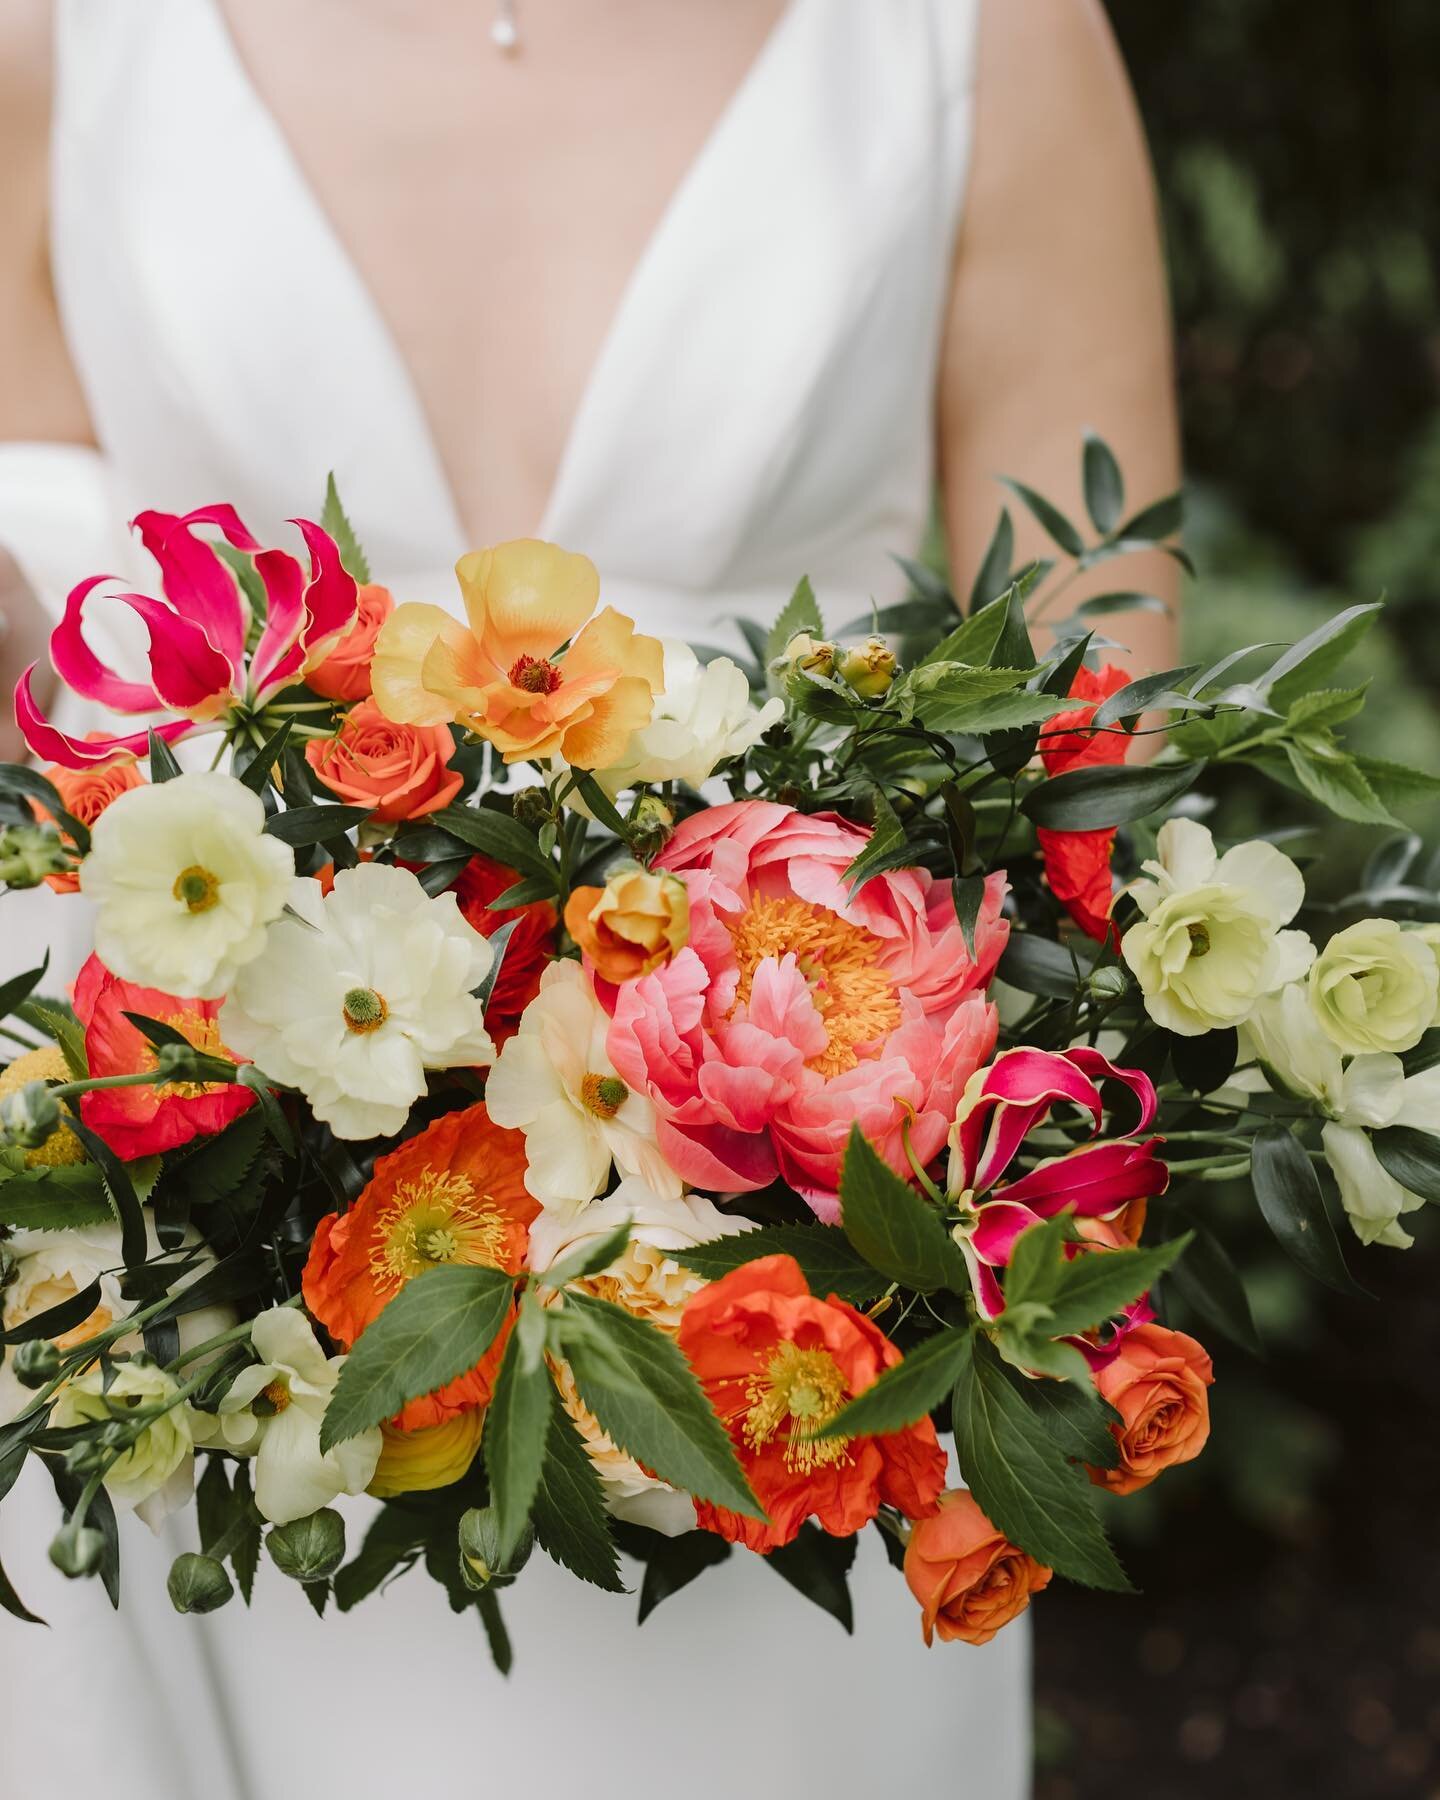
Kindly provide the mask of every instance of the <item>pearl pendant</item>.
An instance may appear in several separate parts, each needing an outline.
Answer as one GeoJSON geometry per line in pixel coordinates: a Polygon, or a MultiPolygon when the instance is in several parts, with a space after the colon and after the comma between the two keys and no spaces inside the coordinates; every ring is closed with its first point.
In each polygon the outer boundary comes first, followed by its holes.
{"type": "Polygon", "coordinates": [[[493,43],[501,53],[508,56],[517,53],[520,43],[518,26],[511,7],[504,7],[490,26],[490,35],[493,43]]]}

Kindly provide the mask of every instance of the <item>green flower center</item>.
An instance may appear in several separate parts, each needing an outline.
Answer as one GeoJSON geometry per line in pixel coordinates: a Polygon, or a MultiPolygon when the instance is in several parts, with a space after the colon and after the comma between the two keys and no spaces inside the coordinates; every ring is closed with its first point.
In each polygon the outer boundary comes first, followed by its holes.
{"type": "Polygon", "coordinates": [[[177,876],[172,889],[173,897],[182,902],[191,914],[207,911],[218,904],[219,879],[209,870],[199,865],[190,865],[177,876]]]}
{"type": "Polygon", "coordinates": [[[1189,955],[1193,958],[1203,957],[1208,954],[1211,948],[1211,938],[1206,926],[1198,922],[1189,924],[1187,929],[1191,947],[1189,955]]]}
{"type": "Polygon", "coordinates": [[[347,990],[342,1003],[342,1012],[347,1027],[351,1032],[362,1034],[374,1031],[382,1025],[388,1016],[388,1008],[383,996],[371,988],[357,987],[347,990]]]}

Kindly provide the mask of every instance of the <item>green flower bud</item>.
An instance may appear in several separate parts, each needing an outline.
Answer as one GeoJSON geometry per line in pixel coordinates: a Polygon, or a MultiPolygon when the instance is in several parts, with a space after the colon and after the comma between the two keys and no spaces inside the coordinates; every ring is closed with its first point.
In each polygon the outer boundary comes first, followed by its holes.
{"type": "Polygon", "coordinates": [[[531,830],[537,830],[545,823],[553,820],[555,813],[554,801],[545,787],[534,786],[518,792],[513,803],[513,812],[516,822],[531,830]]]}
{"type": "Polygon", "coordinates": [[[639,856],[648,858],[658,854],[673,833],[675,821],[673,810],[656,796],[649,793],[642,795],[637,805],[627,834],[631,846],[639,856]]]}
{"type": "Polygon", "coordinates": [[[87,1436],[70,1444],[64,1452],[63,1463],[67,1472],[82,1478],[87,1477],[104,1466],[108,1459],[106,1448],[99,1443],[96,1438],[87,1436]]]}
{"type": "Polygon", "coordinates": [[[51,1340],[36,1339],[21,1343],[15,1350],[12,1359],[12,1370],[18,1381],[27,1388],[36,1389],[43,1387],[59,1374],[61,1363],[60,1351],[51,1340]]]}
{"type": "Polygon", "coordinates": [[[508,1559],[502,1559],[498,1514],[492,1506],[482,1509],[471,1509],[462,1515],[459,1528],[460,1572],[467,1586],[475,1590],[508,1582],[522,1569],[533,1548],[533,1533],[528,1523],[515,1549],[508,1559]]]}
{"type": "Polygon", "coordinates": [[[1114,999],[1123,995],[1130,984],[1123,968],[1113,965],[1095,969],[1087,978],[1086,987],[1091,996],[1100,1000],[1114,999]]]}
{"type": "Polygon", "coordinates": [[[233,1076],[233,1065],[226,1059],[218,1059],[205,1053],[192,1044],[172,1044],[159,1045],[155,1053],[155,1066],[157,1074],[167,1082],[187,1082],[204,1083],[226,1079],[226,1070],[233,1076]]]}
{"type": "Polygon", "coordinates": [[[66,872],[75,866],[75,855],[65,848],[55,828],[49,825],[17,825],[0,830],[0,883],[19,889],[37,887],[47,874],[66,872]]]}
{"type": "Polygon", "coordinates": [[[858,644],[845,647],[836,662],[835,671],[862,699],[880,698],[889,691],[897,670],[897,659],[882,637],[872,635],[858,644]]]}
{"type": "Polygon", "coordinates": [[[105,1539],[103,1533],[92,1527],[82,1525],[77,1527],[72,1523],[66,1524],[51,1543],[48,1553],[52,1564],[69,1578],[91,1577],[98,1569],[105,1554],[105,1539]]]}
{"type": "Polygon", "coordinates": [[[61,1112],[59,1103],[44,1080],[32,1080],[0,1099],[0,1131],[9,1145],[27,1150],[40,1149],[61,1126],[61,1112]]]}
{"type": "Polygon", "coordinates": [[[176,1612],[204,1614],[219,1609],[233,1599],[234,1589],[230,1577],[221,1562],[210,1556],[185,1552],[177,1557],[169,1573],[166,1587],[176,1612]]]}
{"type": "Polygon", "coordinates": [[[13,1284],[19,1275],[19,1262],[10,1246],[0,1241],[0,1293],[13,1284]]]}
{"type": "Polygon", "coordinates": [[[266,1538],[266,1547],[277,1568],[290,1578],[303,1582],[324,1580],[331,1576],[343,1561],[345,1553],[345,1527],[341,1515],[328,1506],[309,1516],[271,1529],[266,1538]]]}

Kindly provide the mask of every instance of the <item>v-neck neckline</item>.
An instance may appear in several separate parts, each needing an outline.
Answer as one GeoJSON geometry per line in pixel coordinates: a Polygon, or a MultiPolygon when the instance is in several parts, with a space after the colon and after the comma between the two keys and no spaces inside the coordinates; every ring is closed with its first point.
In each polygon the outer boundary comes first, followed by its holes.
{"type": "MultiPolygon", "coordinates": [[[[806,0],[785,0],[742,76],[679,177],[627,277],[579,393],[536,529],[538,537],[563,538],[568,496],[580,483],[588,455],[592,462],[602,447],[589,448],[590,421],[601,409],[601,400],[623,365],[625,343],[639,310],[639,297],[657,278],[676,224],[702,174],[724,150],[765,81],[806,0]]],[[[437,488],[436,503],[446,513],[455,556],[471,546],[459,496],[441,450],[434,423],[406,355],[349,245],[343,240],[273,108],[261,92],[239,48],[221,0],[203,0],[221,50],[256,117],[279,146],[298,201],[326,224],[341,277],[371,318],[396,391],[404,393],[424,441],[424,453],[437,488]]]]}

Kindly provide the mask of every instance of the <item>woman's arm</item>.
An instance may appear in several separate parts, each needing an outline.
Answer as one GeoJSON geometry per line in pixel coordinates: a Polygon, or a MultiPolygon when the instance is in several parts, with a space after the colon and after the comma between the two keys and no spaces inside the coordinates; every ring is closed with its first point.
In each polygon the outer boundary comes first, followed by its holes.
{"type": "MultiPolygon", "coordinates": [[[[1023,479],[1078,522],[1084,519],[1079,470],[1082,432],[1091,427],[1110,444],[1122,466],[1131,510],[1174,490],[1180,477],[1168,303],[1150,166],[1133,98],[1099,0],[982,0],[975,141],[943,350],[939,412],[941,480],[957,592],[967,593],[1006,495],[992,479],[1001,474],[1023,479]]],[[[1146,554],[1106,562],[1076,580],[1053,610],[1060,617],[1086,596],[1119,588],[1155,593],[1173,606],[1179,592],[1176,565],[1162,553],[1146,554]]],[[[1174,615],[1134,611],[1099,620],[1101,630],[1129,647],[1137,673],[1175,663],[1174,615]]],[[[1048,553],[1048,539],[1012,499],[1019,561],[1048,553]]]]}
{"type": "MultiPolygon", "coordinates": [[[[63,339],[50,278],[48,232],[49,102],[52,11],[50,0],[8,0],[0,13],[0,166],[6,173],[0,184],[0,443],[23,441],[93,442],[86,405],[63,339]]],[[[43,660],[49,622],[12,561],[0,547],[0,759],[12,760],[26,753],[14,724],[9,698],[21,669],[40,657],[38,676],[49,676],[43,660]]]]}

